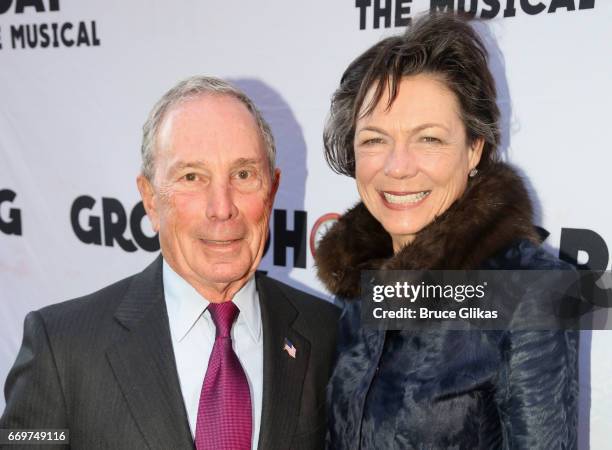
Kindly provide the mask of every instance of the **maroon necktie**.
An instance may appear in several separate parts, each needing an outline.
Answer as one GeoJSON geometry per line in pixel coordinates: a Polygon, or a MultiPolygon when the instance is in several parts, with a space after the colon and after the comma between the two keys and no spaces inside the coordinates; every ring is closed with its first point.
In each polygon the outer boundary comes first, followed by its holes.
{"type": "Polygon", "coordinates": [[[195,440],[197,450],[250,450],[252,437],[252,413],[250,392],[248,382],[244,371],[233,349],[230,333],[232,325],[240,311],[232,301],[221,303],[212,303],[207,307],[216,326],[216,338],[209,361],[200,396],[196,427],[195,440]]]}

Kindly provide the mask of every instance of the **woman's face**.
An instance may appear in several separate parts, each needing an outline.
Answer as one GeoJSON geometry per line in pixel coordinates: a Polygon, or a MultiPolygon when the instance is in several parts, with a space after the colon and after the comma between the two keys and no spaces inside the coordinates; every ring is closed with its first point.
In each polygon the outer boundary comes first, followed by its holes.
{"type": "MultiPolygon", "coordinates": [[[[456,97],[437,77],[427,74],[404,77],[398,86],[398,94],[392,106],[387,110],[388,90],[371,113],[357,121],[354,142],[356,165],[356,180],[359,193],[366,207],[392,237],[395,252],[412,241],[417,233],[445,211],[461,196],[466,187],[469,173],[479,162],[484,142],[481,138],[469,145],[456,97]]],[[[370,91],[363,104],[367,105],[375,86],[370,91]]]]}

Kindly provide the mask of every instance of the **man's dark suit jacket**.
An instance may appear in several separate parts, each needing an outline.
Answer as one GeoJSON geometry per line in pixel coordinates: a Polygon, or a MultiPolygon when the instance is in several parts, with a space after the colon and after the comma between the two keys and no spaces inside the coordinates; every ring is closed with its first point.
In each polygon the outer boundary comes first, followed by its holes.
{"type": "MultiPolygon", "coordinates": [[[[194,445],[181,393],[171,340],[162,284],[162,261],[160,257],[142,272],[85,297],[44,308],[26,316],[23,342],[15,363],[8,376],[5,387],[6,409],[0,421],[0,428],[69,428],[71,449],[193,449],[194,445]]],[[[319,449],[324,447],[325,427],[325,389],[333,364],[338,312],[334,306],[258,273],[256,281],[261,305],[264,353],[263,400],[259,449],[319,449]],[[298,349],[295,360],[283,349],[286,337],[298,349]]]]}

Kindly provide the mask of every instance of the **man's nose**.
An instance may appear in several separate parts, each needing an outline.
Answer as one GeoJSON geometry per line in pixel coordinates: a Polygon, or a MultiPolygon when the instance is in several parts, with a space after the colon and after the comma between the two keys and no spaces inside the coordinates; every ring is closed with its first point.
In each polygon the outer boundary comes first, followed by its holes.
{"type": "Polygon", "coordinates": [[[212,182],[207,197],[206,212],[207,218],[213,220],[227,220],[231,219],[237,215],[238,211],[233,201],[233,197],[231,187],[229,182],[212,182]]]}
{"type": "Polygon", "coordinates": [[[416,175],[418,171],[417,157],[416,152],[408,143],[404,144],[396,144],[391,150],[385,159],[384,172],[387,176],[400,179],[412,177],[416,175]]]}

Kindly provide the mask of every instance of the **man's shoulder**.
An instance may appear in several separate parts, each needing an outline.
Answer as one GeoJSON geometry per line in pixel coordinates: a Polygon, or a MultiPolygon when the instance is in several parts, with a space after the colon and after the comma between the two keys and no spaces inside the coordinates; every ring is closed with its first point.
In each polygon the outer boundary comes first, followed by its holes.
{"type": "Polygon", "coordinates": [[[336,333],[340,310],[330,302],[279,281],[258,273],[257,277],[258,289],[260,289],[260,298],[263,293],[268,310],[276,311],[270,318],[275,317],[279,320],[289,321],[291,327],[309,341],[312,347],[317,349],[316,354],[323,358],[335,352],[336,333]]]}
{"type": "Polygon", "coordinates": [[[339,317],[340,309],[332,303],[321,298],[263,274],[258,273],[258,279],[262,284],[280,291],[299,313],[308,319],[329,321],[335,323],[339,317]]]}
{"type": "Polygon", "coordinates": [[[131,284],[132,280],[137,275],[133,275],[106,286],[92,293],[64,301],[41,308],[38,312],[45,318],[52,318],[56,316],[77,315],[84,313],[96,311],[103,311],[115,307],[120,300],[125,294],[131,284]]]}
{"type": "Polygon", "coordinates": [[[279,290],[290,300],[293,305],[300,313],[320,315],[328,316],[333,319],[337,319],[340,313],[340,309],[332,303],[317,296],[296,288],[266,275],[260,274],[258,277],[262,282],[274,287],[279,290]]]}
{"type": "Polygon", "coordinates": [[[143,279],[153,272],[157,270],[156,261],[143,271],[132,275],[115,282],[89,294],[54,304],[44,307],[37,311],[38,314],[46,324],[54,324],[63,326],[67,324],[91,324],[91,321],[96,319],[101,323],[105,318],[111,320],[115,312],[130,290],[136,285],[135,281],[143,279]]]}

